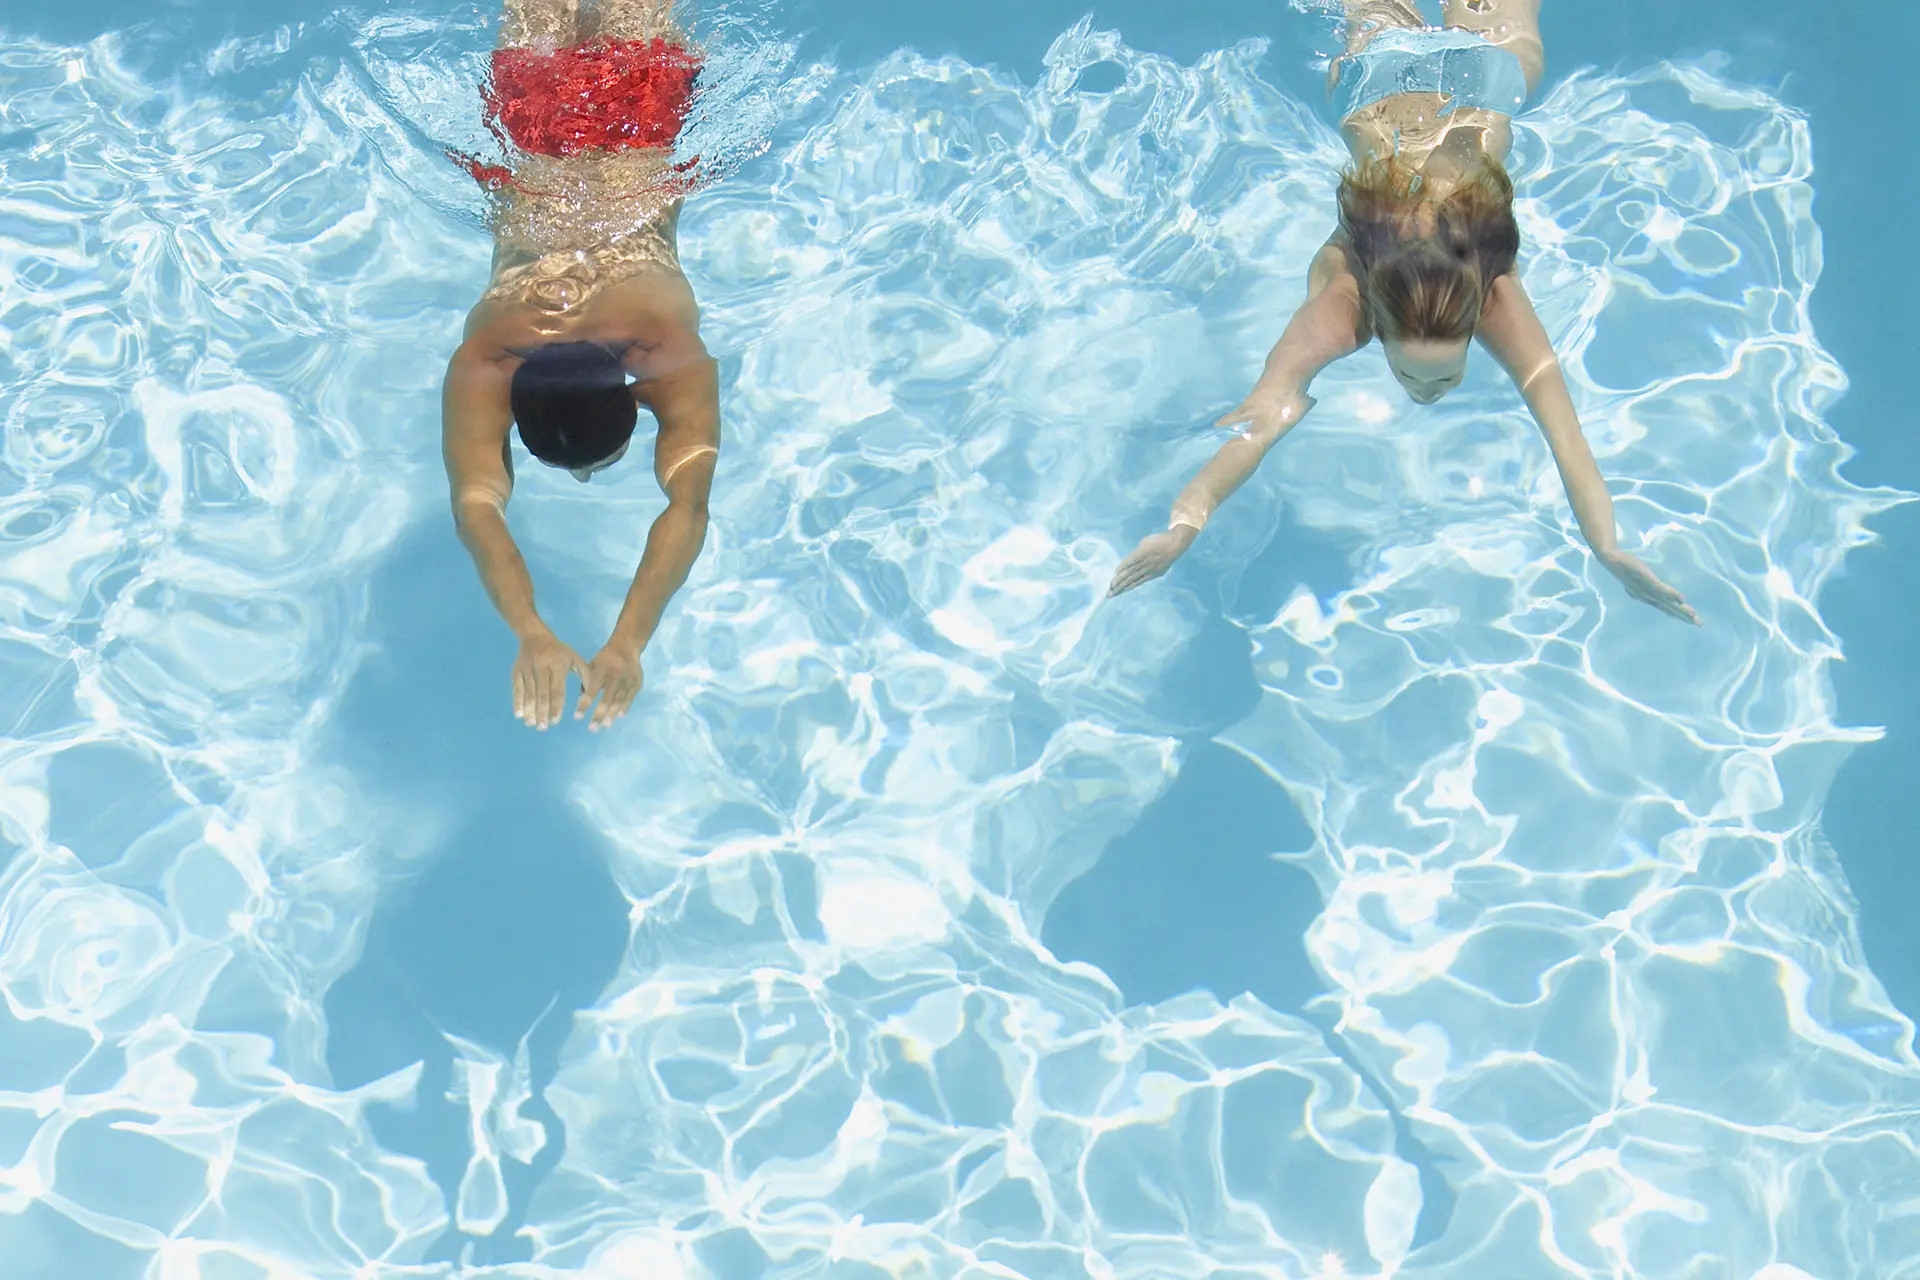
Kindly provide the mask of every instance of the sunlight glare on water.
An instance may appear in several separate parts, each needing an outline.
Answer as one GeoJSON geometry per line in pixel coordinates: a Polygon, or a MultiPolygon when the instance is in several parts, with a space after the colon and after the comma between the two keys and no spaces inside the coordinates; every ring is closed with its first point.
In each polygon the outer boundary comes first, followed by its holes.
{"type": "MultiPolygon", "coordinates": [[[[1860,732],[1837,725],[1824,670],[1839,646],[1810,602],[1895,493],[1853,487],[1823,412],[1846,383],[1807,318],[1820,258],[1807,123],[1770,96],[1686,64],[1560,80],[1517,130],[1523,271],[1619,498],[1624,543],[1683,586],[1710,623],[1695,633],[1629,603],[1586,553],[1525,413],[1483,360],[1445,403],[1417,411],[1395,395],[1377,350],[1328,371],[1314,416],[1212,525],[1192,558],[1230,587],[1288,519],[1346,556],[1348,584],[1237,614],[1181,575],[1109,604],[1107,576],[1219,438],[1204,426],[1249,384],[1327,229],[1341,146],[1324,120],[1265,80],[1257,41],[1180,65],[1080,23],[1059,35],[1037,80],[905,51],[872,66],[805,65],[736,12],[711,41],[734,112],[691,143],[728,177],[687,206],[681,246],[722,371],[727,430],[709,549],[649,651],[649,693],[573,778],[569,798],[607,841],[628,932],[617,971],[544,1070],[528,1047],[448,1036],[446,1079],[409,1067],[348,1091],[331,1078],[325,996],[358,959],[369,916],[446,813],[398,810],[323,741],[378,628],[365,582],[410,528],[447,524],[436,442],[440,363],[486,274],[488,244],[445,148],[472,142],[485,31],[400,16],[225,46],[169,79],[132,71],[123,40],[5,48],[0,253],[6,443],[0,523],[0,991],[0,1274],[43,1278],[760,1277],[1904,1276],[1916,1273],[1920,1061],[1859,951],[1848,894],[1815,824],[1829,777],[1860,732]],[[1314,1017],[1199,992],[1147,1007],[1039,942],[1050,906],[1169,784],[1193,736],[1224,742],[1287,790],[1317,837],[1299,858],[1325,899],[1306,946],[1328,989],[1314,1017]],[[432,1087],[467,1116],[459,1152],[437,1163],[381,1143],[373,1119],[419,1106],[432,1087]],[[1192,701],[1166,692],[1175,665],[1222,625],[1252,654],[1192,701]],[[1433,1171],[1454,1199],[1423,1215],[1433,1171]],[[518,1261],[475,1247],[504,1229],[518,1261]]],[[[587,487],[528,467],[514,519],[530,561],[567,567],[609,622],[654,493],[641,466],[587,487]]]]}

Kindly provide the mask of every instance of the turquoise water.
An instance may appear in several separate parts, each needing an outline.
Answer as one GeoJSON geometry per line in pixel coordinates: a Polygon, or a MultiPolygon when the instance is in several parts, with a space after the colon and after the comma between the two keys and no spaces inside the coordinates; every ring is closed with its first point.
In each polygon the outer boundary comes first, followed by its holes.
{"type": "MultiPolygon", "coordinates": [[[[1912,674],[1880,663],[1835,699],[1833,659],[1897,641],[1911,589],[1869,530],[1901,527],[1900,355],[1864,340],[1866,199],[1829,204],[1826,151],[1859,146],[1841,63],[1780,18],[1780,34],[1548,24],[1550,81],[1515,142],[1524,270],[1618,500],[1624,539],[1694,599],[1709,626],[1674,627],[1595,574],[1526,415],[1483,359],[1442,405],[1408,406],[1374,350],[1322,377],[1318,407],[1164,583],[1107,603],[1107,575],[1218,440],[1206,424],[1251,381],[1327,231],[1339,144],[1316,107],[1327,15],[1225,3],[1172,17],[1135,7],[930,12],[816,0],[709,14],[724,103],[695,139],[730,175],[687,207],[681,245],[722,370],[727,435],[708,549],[649,651],[649,690],[613,735],[529,734],[506,713],[511,647],[452,535],[436,446],[439,372],[488,263],[472,194],[439,151],[471,137],[489,13],[174,10],[146,28],[111,10],[0,16],[0,467],[0,1280],[643,1277],[1920,1277],[1920,1074],[1910,1018],[1920,967],[1893,942],[1911,906],[1911,747],[1872,731],[1912,709],[1912,674]],[[1854,763],[1892,760],[1905,785],[1838,806],[1854,763]]],[[[512,515],[556,629],[583,642],[608,627],[658,495],[639,467],[588,485],[526,467],[512,515]]]]}

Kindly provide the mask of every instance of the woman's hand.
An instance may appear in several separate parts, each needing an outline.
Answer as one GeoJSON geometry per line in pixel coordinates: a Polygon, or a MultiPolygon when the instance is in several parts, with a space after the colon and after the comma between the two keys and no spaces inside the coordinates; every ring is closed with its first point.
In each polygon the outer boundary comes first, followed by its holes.
{"type": "Polygon", "coordinates": [[[585,680],[587,667],[578,654],[545,629],[523,637],[513,670],[514,715],[530,726],[542,730],[558,722],[563,713],[569,674],[578,674],[585,680]]]}
{"type": "Polygon", "coordinates": [[[1189,548],[1197,535],[1197,528],[1179,523],[1168,529],[1149,535],[1140,542],[1132,554],[1118,567],[1109,587],[1109,597],[1121,594],[1165,574],[1175,560],[1189,548]]]}
{"type": "Polygon", "coordinates": [[[1292,385],[1273,385],[1263,382],[1256,385],[1240,405],[1217,420],[1216,426],[1232,429],[1240,428],[1238,433],[1261,444],[1269,444],[1299,422],[1316,403],[1314,398],[1292,385]]]}
{"type": "Polygon", "coordinates": [[[1690,607],[1679,592],[1664,583],[1642,562],[1626,552],[1615,548],[1596,554],[1601,563],[1618,579],[1632,597],[1650,605],[1675,618],[1699,626],[1702,622],[1694,609],[1690,607]]]}
{"type": "Polygon", "coordinates": [[[576,720],[585,717],[591,708],[593,714],[588,729],[596,732],[625,715],[644,683],[644,674],[637,649],[621,642],[611,641],[599,651],[583,673],[581,694],[576,706],[576,720]],[[599,699],[598,706],[594,706],[596,695],[599,699]]]}

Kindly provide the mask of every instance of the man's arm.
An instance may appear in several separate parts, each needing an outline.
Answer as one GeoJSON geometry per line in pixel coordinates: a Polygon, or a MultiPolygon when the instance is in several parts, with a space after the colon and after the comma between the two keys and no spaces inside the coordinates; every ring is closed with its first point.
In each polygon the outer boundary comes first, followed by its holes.
{"type": "Polygon", "coordinates": [[[1476,333],[1480,343],[1502,366],[1517,387],[1549,447],[1582,536],[1601,563],[1617,576],[1632,596],[1679,619],[1699,625],[1699,618],[1679,593],[1659,580],[1642,562],[1618,548],[1615,514],[1610,494],[1584,435],[1560,363],[1537,313],[1517,278],[1508,274],[1496,280],[1476,333]]]}
{"type": "Polygon", "coordinates": [[[514,485],[507,437],[511,419],[507,404],[507,373],[497,364],[463,347],[451,359],[443,387],[443,453],[457,533],[472,557],[484,587],[509,628],[520,638],[546,630],[534,606],[533,585],[524,561],[508,530],[504,513],[514,485]]]}
{"type": "Polygon", "coordinates": [[[463,346],[451,359],[443,389],[443,452],[457,532],[473,559],[487,594],[520,643],[511,677],[514,714],[530,726],[543,729],[557,722],[563,713],[569,674],[586,670],[584,662],[548,629],[535,610],[533,585],[525,563],[509,532],[504,515],[513,482],[507,434],[511,421],[508,399],[509,375],[503,366],[463,346]]]}
{"type": "Polygon", "coordinates": [[[645,681],[640,657],[658,626],[667,603],[685,581],[704,544],[708,523],[708,501],[720,442],[717,366],[702,350],[699,357],[668,374],[639,383],[642,396],[659,424],[655,453],[656,476],[669,502],[651,527],[640,562],[609,641],[589,664],[576,710],[577,719],[592,709],[591,729],[599,730],[625,714],[645,681]]]}
{"type": "Polygon", "coordinates": [[[637,655],[650,640],[669,600],[681,588],[703,547],[708,525],[708,504],[720,441],[717,370],[714,360],[705,356],[674,373],[642,385],[643,393],[659,424],[655,450],[655,473],[669,504],[653,523],[638,568],[613,632],[613,642],[628,646],[637,655]]]}

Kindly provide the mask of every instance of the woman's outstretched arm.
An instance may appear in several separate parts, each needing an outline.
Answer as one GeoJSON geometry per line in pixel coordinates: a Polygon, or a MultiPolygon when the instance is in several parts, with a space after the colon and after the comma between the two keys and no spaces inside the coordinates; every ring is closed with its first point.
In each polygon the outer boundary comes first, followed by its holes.
{"type": "Polygon", "coordinates": [[[1328,244],[1314,260],[1308,301],[1296,312],[1266,362],[1262,376],[1240,405],[1218,420],[1217,425],[1240,429],[1182,490],[1173,505],[1168,528],[1147,536],[1116,570],[1108,595],[1118,595],[1164,574],[1191,545],[1214,511],[1250,477],[1273,446],[1297,425],[1314,403],[1307,391],[1312,380],[1326,365],[1359,349],[1366,335],[1357,287],[1345,267],[1345,255],[1338,245],[1328,244]]]}
{"type": "Polygon", "coordinates": [[[1631,596],[1676,618],[1699,626],[1699,618],[1680,593],[1660,580],[1643,562],[1618,548],[1613,503],[1585,438],[1558,358],[1529,298],[1516,278],[1510,275],[1497,279],[1476,333],[1483,346],[1497,359],[1515,383],[1548,444],[1582,535],[1597,558],[1622,584],[1631,596]]]}

